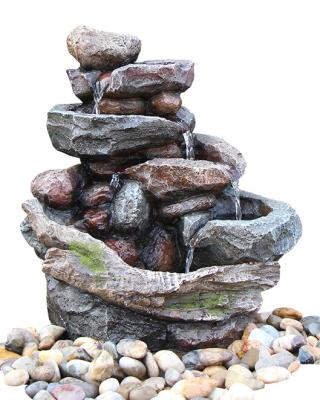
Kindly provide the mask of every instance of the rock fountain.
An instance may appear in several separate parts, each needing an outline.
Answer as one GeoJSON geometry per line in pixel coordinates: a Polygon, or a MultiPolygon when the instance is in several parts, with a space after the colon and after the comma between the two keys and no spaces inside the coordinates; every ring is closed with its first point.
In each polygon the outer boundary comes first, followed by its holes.
{"type": "Polygon", "coordinates": [[[295,211],[288,204],[239,190],[238,182],[247,165],[241,153],[222,139],[209,135],[194,133],[195,116],[182,105],[181,94],[191,86],[194,76],[194,63],[187,60],[160,60],[136,62],[141,48],[141,41],[133,36],[103,32],[79,26],[67,36],[68,51],[80,62],[80,68],[67,71],[73,92],[83,103],[54,106],[48,113],[47,129],[53,146],[59,151],[80,159],[80,164],[64,170],[59,169],[42,172],[32,182],[33,199],[26,201],[22,206],[27,215],[21,226],[24,237],[43,261],[43,271],[46,275],[48,312],[52,323],[65,327],[70,337],[86,336],[117,341],[125,337],[134,337],[144,340],[152,350],[166,347],[180,349],[227,345],[239,335],[262,302],[261,292],[274,286],[279,280],[279,259],[295,245],[301,234],[301,223],[295,211]]]}

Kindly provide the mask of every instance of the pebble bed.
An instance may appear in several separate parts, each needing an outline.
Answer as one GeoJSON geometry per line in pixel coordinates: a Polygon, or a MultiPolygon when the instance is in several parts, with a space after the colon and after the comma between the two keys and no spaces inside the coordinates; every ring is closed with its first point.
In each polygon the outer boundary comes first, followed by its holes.
{"type": "Polygon", "coordinates": [[[4,382],[10,386],[26,385],[25,392],[33,400],[232,400],[254,400],[254,391],[263,389],[265,385],[279,382],[288,379],[303,364],[320,364],[320,316],[303,316],[299,311],[288,307],[282,307],[267,313],[257,313],[255,320],[246,326],[241,339],[233,341],[227,349],[217,348],[205,348],[182,354],[173,350],[161,350],[155,353],[150,352],[146,343],[140,340],[129,338],[123,339],[117,344],[110,341],[103,342],[87,337],[80,337],[73,341],[65,338],[67,334],[64,328],[53,325],[46,326],[38,331],[33,327],[13,329],[8,335],[6,343],[0,346],[0,369],[4,376],[4,382]]]}

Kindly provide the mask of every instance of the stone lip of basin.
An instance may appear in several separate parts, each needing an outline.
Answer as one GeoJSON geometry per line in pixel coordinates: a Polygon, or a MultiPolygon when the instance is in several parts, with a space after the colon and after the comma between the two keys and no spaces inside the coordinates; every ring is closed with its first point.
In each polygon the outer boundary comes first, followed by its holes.
{"type": "Polygon", "coordinates": [[[112,115],[87,113],[85,108],[81,108],[81,104],[67,104],[65,105],[57,105],[50,110],[48,114],[47,125],[48,132],[53,145],[57,150],[72,156],[90,159],[98,159],[103,157],[129,153],[135,151],[181,141],[182,139],[181,134],[188,129],[193,132],[195,124],[194,115],[183,106],[172,120],[156,116],[132,115],[112,115]]]}
{"type": "Polygon", "coordinates": [[[240,194],[241,204],[243,211],[243,219],[239,221],[235,220],[225,219],[223,207],[214,216],[218,219],[211,220],[204,225],[192,238],[192,242],[198,250],[196,250],[194,262],[197,267],[201,267],[209,264],[213,265],[234,264],[245,262],[265,262],[278,260],[281,256],[289,251],[297,242],[301,236],[302,232],[302,227],[300,219],[296,212],[292,207],[285,203],[280,201],[267,199],[267,198],[242,191],[240,194]]]}
{"type": "Polygon", "coordinates": [[[99,297],[107,303],[128,308],[133,311],[159,319],[179,321],[186,321],[219,322],[228,320],[231,316],[246,314],[256,311],[261,305],[261,291],[271,288],[279,281],[279,266],[278,262],[258,263],[244,263],[236,265],[210,266],[186,274],[180,273],[156,272],[135,268],[128,265],[111,249],[99,240],[70,226],[62,225],[52,220],[46,215],[40,202],[36,198],[23,203],[23,208],[27,215],[28,221],[37,241],[48,248],[42,270],[48,275],[71,286],[99,297]]]}

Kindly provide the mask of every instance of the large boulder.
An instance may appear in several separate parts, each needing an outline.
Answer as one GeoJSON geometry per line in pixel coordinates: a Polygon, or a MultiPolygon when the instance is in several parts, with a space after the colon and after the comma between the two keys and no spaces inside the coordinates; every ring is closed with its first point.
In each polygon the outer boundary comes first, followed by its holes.
{"type": "Polygon", "coordinates": [[[131,181],[125,181],[124,185],[116,195],[113,204],[113,226],[120,232],[131,232],[138,231],[140,232],[147,228],[150,218],[151,208],[145,194],[142,186],[139,182],[131,181]]]}
{"type": "Polygon", "coordinates": [[[141,47],[141,42],[136,36],[101,31],[84,26],[79,26],[72,31],[71,31],[67,38],[67,45],[69,52],[80,64],[82,68],[90,70],[90,69],[103,70],[111,70],[135,61],[140,53],[141,47]]]}
{"type": "Polygon", "coordinates": [[[178,158],[167,159],[163,158],[159,158],[128,168],[123,173],[130,178],[140,181],[144,186],[148,190],[158,199],[169,199],[208,191],[219,192],[230,183],[230,178],[228,173],[222,164],[199,160],[195,161],[178,158]]]}
{"type": "Polygon", "coordinates": [[[115,155],[128,154],[150,148],[181,141],[181,134],[185,130],[186,124],[191,130],[194,125],[194,120],[187,110],[179,114],[176,121],[171,121],[161,117],[137,115],[99,115],[84,113],[80,105],[74,104],[72,105],[59,105],[50,110],[48,114],[47,128],[51,140],[54,147],[58,150],[72,156],[96,160],[110,157],[115,155]]]}
{"type": "Polygon", "coordinates": [[[298,241],[302,233],[301,222],[296,212],[287,204],[279,201],[271,200],[249,193],[241,192],[240,199],[244,205],[244,213],[243,217],[247,218],[253,215],[253,219],[233,220],[228,219],[224,220],[211,220],[204,225],[193,237],[191,241],[196,248],[194,259],[194,263],[198,268],[210,265],[224,265],[232,263],[235,264],[245,262],[263,262],[277,260],[284,254],[288,252],[298,241]],[[260,216],[254,214],[260,208],[260,216]],[[252,203],[251,207],[245,203],[252,203]]]}

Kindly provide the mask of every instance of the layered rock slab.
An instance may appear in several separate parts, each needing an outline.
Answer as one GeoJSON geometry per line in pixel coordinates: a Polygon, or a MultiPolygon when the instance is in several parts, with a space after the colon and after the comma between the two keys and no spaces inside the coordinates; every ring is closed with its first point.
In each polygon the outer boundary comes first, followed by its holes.
{"type": "Polygon", "coordinates": [[[130,178],[140,181],[146,189],[152,193],[158,199],[169,199],[208,191],[219,192],[230,183],[230,177],[224,166],[224,165],[207,161],[197,160],[196,161],[177,158],[168,159],[162,158],[158,158],[146,162],[126,169],[123,173],[130,178]]]}
{"type": "Polygon", "coordinates": [[[124,338],[138,338],[146,342],[152,352],[166,347],[184,350],[203,347],[219,346],[223,347],[227,346],[236,338],[240,338],[242,332],[250,319],[250,315],[241,315],[232,317],[222,323],[203,323],[164,321],[137,313],[127,308],[119,307],[103,301],[98,297],[69,285],[47,275],[47,300],[49,317],[52,323],[65,327],[71,340],[81,336],[94,337],[100,340],[110,340],[117,342],[124,338]]]}
{"type": "Polygon", "coordinates": [[[130,115],[126,116],[112,115],[102,115],[88,114],[81,112],[81,106],[74,104],[72,105],[59,105],[50,110],[48,114],[47,127],[49,135],[53,145],[57,150],[72,156],[89,159],[99,159],[116,155],[126,154],[145,149],[151,148],[181,141],[181,134],[185,129],[186,124],[191,130],[194,123],[194,119],[186,109],[175,117],[175,122],[164,118],[139,115],[130,115]]]}

